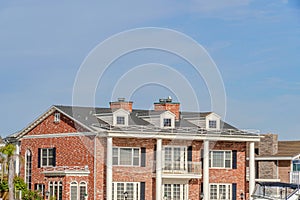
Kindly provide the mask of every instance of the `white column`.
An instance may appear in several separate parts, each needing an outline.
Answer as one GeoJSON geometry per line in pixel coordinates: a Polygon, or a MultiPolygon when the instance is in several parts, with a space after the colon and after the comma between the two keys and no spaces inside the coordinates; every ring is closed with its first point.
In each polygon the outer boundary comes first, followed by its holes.
{"type": "Polygon", "coordinates": [[[255,146],[254,142],[250,142],[249,155],[249,192],[250,200],[254,199],[251,196],[254,191],[255,187],[255,146]]]}
{"type": "Polygon", "coordinates": [[[162,166],[162,139],[157,139],[156,159],[156,200],[161,200],[162,198],[162,166]]]}
{"type": "Polygon", "coordinates": [[[20,147],[19,142],[16,143],[16,148],[15,152],[16,156],[15,161],[16,162],[15,169],[15,173],[19,176],[20,169],[19,171],[20,164],[19,161],[20,163],[19,159],[20,161],[19,157],[20,147]]]}
{"type": "Polygon", "coordinates": [[[208,140],[204,140],[204,144],[203,157],[203,200],[209,200],[209,142],[208,140]]]}
{"type": "Polygon", "coordinates": [[[112,200],[112,181],[113,177],[112,170],[112,139],[113,138],[109,137],[107,139],[107,151],[106,168],[106,172],[107,170],[106,177],[106,199],[108,200],[112,200]]]}

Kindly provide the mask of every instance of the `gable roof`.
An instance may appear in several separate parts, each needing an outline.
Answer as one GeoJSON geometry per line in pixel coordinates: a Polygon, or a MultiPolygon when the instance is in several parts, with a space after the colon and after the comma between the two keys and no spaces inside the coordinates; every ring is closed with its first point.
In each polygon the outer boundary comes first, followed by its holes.
{"type": "MultiPolygon", "coordinates": [[[[51,107],[44,113],[22,130],[20,132],[13,134],[8,137],[15,138],[20,138],[26,134],[50,115],[56,111],[60,112],[69,118],[82,127],[92,132],[96,132],[99,128],[108,129],[112,129],[113,128],[118,129],[118,127],[112,127],[112,125],[104,121],[99,118],[100,115],[113,115],[113,110],[109,108],[90,107],[74,106],[55,105],[51,107]]],[[[203,132],[206,127],[200,127],[188,121],[189,118],[200,120],[202,120],[213,112],[181,112],[181,118],[175,124],[175,129],[180,128],[176,131],[179,131],[183,128],[193,128],[189,130],[199,131],[203,132]]],[[[129,116],[129,126],[146,126],[151,129],[151,127],[158,129],[154,125],[143,119],[143,117],[149,117],[159,115],[165,111],[144,110],[138,109],[133,109],[129,116]]],[[[221,120],[223,127],[222,134],[233,134],[232,130],[233,131],[238,131],[234,134],[238,135],[240,134],[243,135],[248,134],[248,133],[241,131],[227,123],[221,120]]]]}

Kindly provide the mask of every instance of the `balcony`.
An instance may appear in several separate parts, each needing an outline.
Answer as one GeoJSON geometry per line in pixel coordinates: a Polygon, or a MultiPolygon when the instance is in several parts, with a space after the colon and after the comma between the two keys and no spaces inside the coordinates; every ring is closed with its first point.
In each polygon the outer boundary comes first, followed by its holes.
{"type": "Polygon", "coordinates": [[[85,176],[89,175],[90,171],[89,172],[88,166],[57,166],[53,167],[43,167],[43,172],[42,172],[45,176],[50,177],[54,177],[70,175],[78,175],[85,176]]]}
{"type": "Polygon", "coordinates": [[[300,171],[291,171],[290,174],[290,183],[296,184],[300,184],[300,171]]]}
{"type": "MultiPolygon", "coordinates": [[[[183,162],[179,161],[177,162],[169,162],[165,161],[163,164],[162,171],[162,178],[186,178],[184,179],[191,178],[198,178],[198,179],[202,177],[202,171],[201,162],[183,162]]],[[[154,173],[156,170],[156,166],[154,163],[153,168],[154,166],[154,173]]]]}

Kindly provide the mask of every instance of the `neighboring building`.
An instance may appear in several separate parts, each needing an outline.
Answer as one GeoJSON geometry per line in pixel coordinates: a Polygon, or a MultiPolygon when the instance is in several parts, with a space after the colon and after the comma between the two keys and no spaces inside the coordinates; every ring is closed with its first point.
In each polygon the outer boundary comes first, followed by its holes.
{"type": "Polygon", "coordinates": [[[144,110],[132,109],[132,103],[121,99],[110,103],[110,108],[100,108],[61,106],[53,106],[20,132],[7,138],[17,144],[21,156],[25,160],[21,162],[20,174],[31,189],[40,190],[46,199],[55,196],[58,200],[67,199],[75,200],[79,199],[136,200],[157,200],[161,199],[184,200],[190,200],[203,199],[208,200],[227,199],[232,200],[241,199],[246,193],[246,151],[247,143],[250,143],[250,191],[254,188],[255,169],[254,160],[254,143],[260,141],[260,135],[239,130],[223,121],[218,115],[212,112],[201,113],[197,112],[181,112],[179,103],[173,102],[169,97],[154,104],[154,110],[144,110]]]}
{"type": "Polygon", "coordinates": [[[265,134],[259,143],[256,144],[256,164],[257,168],[256,175],[256,181],[274,181],[290,183],[295,183],[300,184],[299,178],[300,164],[300,141],[278,141],[278,134],[265,134]]]}

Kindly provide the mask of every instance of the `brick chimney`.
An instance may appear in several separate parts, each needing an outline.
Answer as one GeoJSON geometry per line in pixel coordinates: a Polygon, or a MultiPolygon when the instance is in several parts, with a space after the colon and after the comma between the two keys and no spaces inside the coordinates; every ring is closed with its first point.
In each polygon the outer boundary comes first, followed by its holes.
{"type": "Polygon", "coordinates": [[[132,106],[133,102],[131,101],[125,101],[125,98],[118,98],[118,101],[114,102],[110,102],[110,108],[113,110],[119,109],[121,108],[130,112],[132,112],[132,106]]]}
{"type": "Polygon", "coordinates": [[[178,120],[179,120],[180,116],[180,103],[176,102],[172,102],[172,98],[170,96],[166,99],[159,99],[159,102],[154,103],[154,110],[157,111],[167,110],[171,112],[176,115],[175,119],[178,120]]]}

